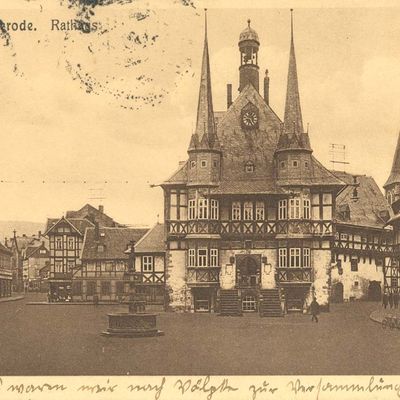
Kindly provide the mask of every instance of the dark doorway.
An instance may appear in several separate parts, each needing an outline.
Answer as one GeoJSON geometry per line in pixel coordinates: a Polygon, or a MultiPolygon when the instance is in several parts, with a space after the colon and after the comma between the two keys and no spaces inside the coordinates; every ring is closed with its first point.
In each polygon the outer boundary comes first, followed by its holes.
{"type": "Polygon", "coordinates": [[[246,256],[237,260],[237,271],[236,282],[239,287],[257,287],[260,282],[260,264],[254,257],[250,256],[246,256]]]}
{"type": "Polygon", "coordinates": [[[368,291],[368,300],[371,301],[380,301],[381,299],[381,283],[378,281],[370,281],[368,291]]]}
{"type": "Polygon", "coordinates": [[[211,310],[211,293],[209,289],[207,288],[194,288],[193,290],[192,288],[194,300],[194,308],[195,312],[210,312],[211,310]]]}
{"type": "Polygon", "coordinates": [[[332,290],[332,302],[335,303],[343,303],[344,299],[344,288],[342,283],[341,282],[337,282],[337,283],[333,285],[332,290]]]}

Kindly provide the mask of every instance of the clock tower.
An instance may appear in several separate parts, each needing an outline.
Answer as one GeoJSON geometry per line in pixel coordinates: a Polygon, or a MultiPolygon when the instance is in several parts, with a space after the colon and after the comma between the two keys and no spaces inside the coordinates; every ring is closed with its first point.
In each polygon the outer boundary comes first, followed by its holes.
{"type": "Polygon", "coordinates": [[[258,54],[260,44],[257,32],[251,28],[249,18],[247,28],[241,32],[238,43],[240,54],[240,65],[239,69],[240,75],[239,91],[241,92],[250,82],[257,91],[259,91],[259,77],[258,54]]]}

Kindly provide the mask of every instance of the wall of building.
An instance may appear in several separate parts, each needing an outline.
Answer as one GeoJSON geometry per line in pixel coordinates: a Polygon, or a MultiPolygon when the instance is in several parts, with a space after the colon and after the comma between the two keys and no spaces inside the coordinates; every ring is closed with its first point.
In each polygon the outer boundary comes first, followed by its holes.
{"type": "Polygon", "coordinates": [[[311,253],[311,257],[314,277],[314,281],[312,286],[313,290],[310,291],[309,295],[306,299],[306,305],[309,306],[312,300],[314,294],[322,309],[328,309],[329,305],[330,285],[330,281],[331,251],[329,247],[329,241],[324,244],[328,247],[324,249],[313,249],[311,253]]]}
{"type": "Polygon", "coordinates": [[[358,271],[351,271],[351,260],[352,256],[348,255],[339,254],[337,259],[341,260],[341,267],[344,273],[340,274],[338,268],[334,268],[332,271],[332,287],[339,282],[343,284],[343,297],[346,302],[353,298],[358,300],[367,299],[368,297],[368,291],[371,281],[375,281],[379,282],[383,291],[384,278],[382,265],[376,265],[376,259],[372,257],[360,257],[356,256],[358,259],[358,271]]]}
{"type": "Polygon", "coordinates": [[[191,309],[193,305],[193,300],[191,292],[186,283],[186,251],[183,249],[177,249],[175,250],[168,250],[166,256],[166,289],[169,302],[169,308],[174,311],[187,311],[191,309]]]}

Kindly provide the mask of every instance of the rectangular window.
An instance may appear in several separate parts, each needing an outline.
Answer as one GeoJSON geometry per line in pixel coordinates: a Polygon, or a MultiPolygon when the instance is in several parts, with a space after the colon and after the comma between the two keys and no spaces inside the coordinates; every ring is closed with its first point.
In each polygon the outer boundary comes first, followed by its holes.
{"type": "Polygon", "coordinates": [[[194,199],[190,200],[189,200],[188,204],[189,214],[189,220],[193,220],[196,219],[196,200],[194,199]]]}
{"type": "Polygon", "coordinates": [[[208,219],[208,199],[199,199],[198,202],[198,219],[208,219]]]}
{"type": "Polygon", "coordinates": [[[74,281],[72,284],[72,294],[77,296],[82,294],[82,282],[80,281],[74,281]]]}
{"type": "Polygon", "coordinates": [[[68,237],[68,248],[69,250],[73,250],[74,248],[74,237],[68,237]]]}
{"type": "Polygon", "coordinates": [[[218,266],[218,249],[210,249],[210,266],[214,266],[212,267],[218,266]]]}
{"type": "Polygon", "coordinates": [[[306,219],[310,219],[311,215],[311,203],[309,199],[303,199],[303,218],[306,219]]]}
{"type": "Polygon", "coordinates": [[[153,256],[143,256],[142,259],[142,271],[145,272],[153,272],[154,262],[153,256]]]}
{"type": "Polygon", "coordinates": [[[59,250],[63,248],[62,243],[62,237],[56,237],[55,240],[55,247],[58,251],[59,250]]]}
{"type": "Polygon", "coordinates": [[[120,281],[116,282],[116,291],[117,295],[123,295],[124,293],[124,282],[120,281]]]}
{"type": "Polygon", "coordinates": [[[196,266],[196,262],[195,249],[192,248],[188,250],[188,266],[192,266],[190,267],[196,266]]]}
{"type": "Polygon", "coordinates": [[[210,219],[214,220],[218,220],[219,218],[219,204],[218,200],[212,199],[210,201],[210,219]]]}
{"type": "Polygon", "coordinates": [[[54,264],[55,269],[55,272],[58,273],[62,273],[63,271],[63,262],[61,261],[55,261],[55,266],[54,264]]]}
{"type": "Polygon", "coordinates": [[[241,218],[241,203],[239,202],[233,202],[232,205],[232,220],[240,220],[241,218]]]}
{"type": "Polygon", "coordinates": [[[246,220],[253,220],[253,203],[248,201],[244,202],[244,212],[243,219],[246,220]]]}
{"type": "Polygon", "coordinates": [[[111,273],[113,270],[113,262],[106,262],[105,265],[105,272],[111,273]]]}
{"type": "Polygon", "coordinates": [[[86,291],[88,296],[92,296],[96,294],[96,281],[87,281],[87,291],[86,291]]]}
{"type": "Polygon", "coordinates": [[[299,248],[290,248],[290,262],[289,266],[292,268],[298,268],[301,266],[300,262],[300,257],[301,249],[299,248]]]}
{"type": "Polygon", "coordinates": [[[75,266],[75,262],[73,261],[68,261],[67,264],[67,272],[71,272],[74,268],[75,266]]]}
{"type": "Polygon", "coordinates": [[[107,281],[102,281],[101,284],[101,294],[104,295],[110,295],[111,293],[111,282],[107,281]]]}
{"type": "Polygon", "coordinates": [[[289,204],[289,219],[300,219],[300,199],[298,198],[293,198],[295,199],[290,199],[289,204]]]}
{"type": "Polygon", "coordinates": [[[257,201],[256,204],[256,220],[264,220],[265,218],[265,211],[264,202],[261,202],[257,201]]]}
{"type": "Polygon", "coordinates": [[[279,268],[286,268],[287,266],[287,249],[285,248],[279,248],[279,257],[278,262],[279,268]]]}
{"type": "Polygon", "coordinates": [[[358,271],[358,258],[351,258],[351,271],[356,272],[358,271]]]}
{"type": "Polygon", "coordinates": [[[303,267],[305,268],[309,268],[311,267],[310,258],[310,248],[303,248],[303,267]]]}
{"type": "Polygon", "coordinates": [[[282,220],[287,219],[287,201],[285,198],[284,200],[280,200],[279,202],[278,215],[278,219],[282,220]]]}
{"type": "Polygon", "coordinates": [[[198,265],[199,267],[203,267],[208,266],[208,260],[207,262],[208,254],[208,250],[204,248],[200,249],[198,249],[198,265]]]}

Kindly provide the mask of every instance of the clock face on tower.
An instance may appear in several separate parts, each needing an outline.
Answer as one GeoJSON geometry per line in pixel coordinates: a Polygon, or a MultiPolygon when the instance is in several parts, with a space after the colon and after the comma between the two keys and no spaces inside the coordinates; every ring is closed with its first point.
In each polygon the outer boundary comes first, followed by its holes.
{"type": "Polygon", "coordinates": [[[241,113],[241,124],[243,129],[248,129],[246,130],[257,128],[259,119],[258,113],[258,109],[253,105],[250,103],[245,107],[244,107],[241,113]]]}

